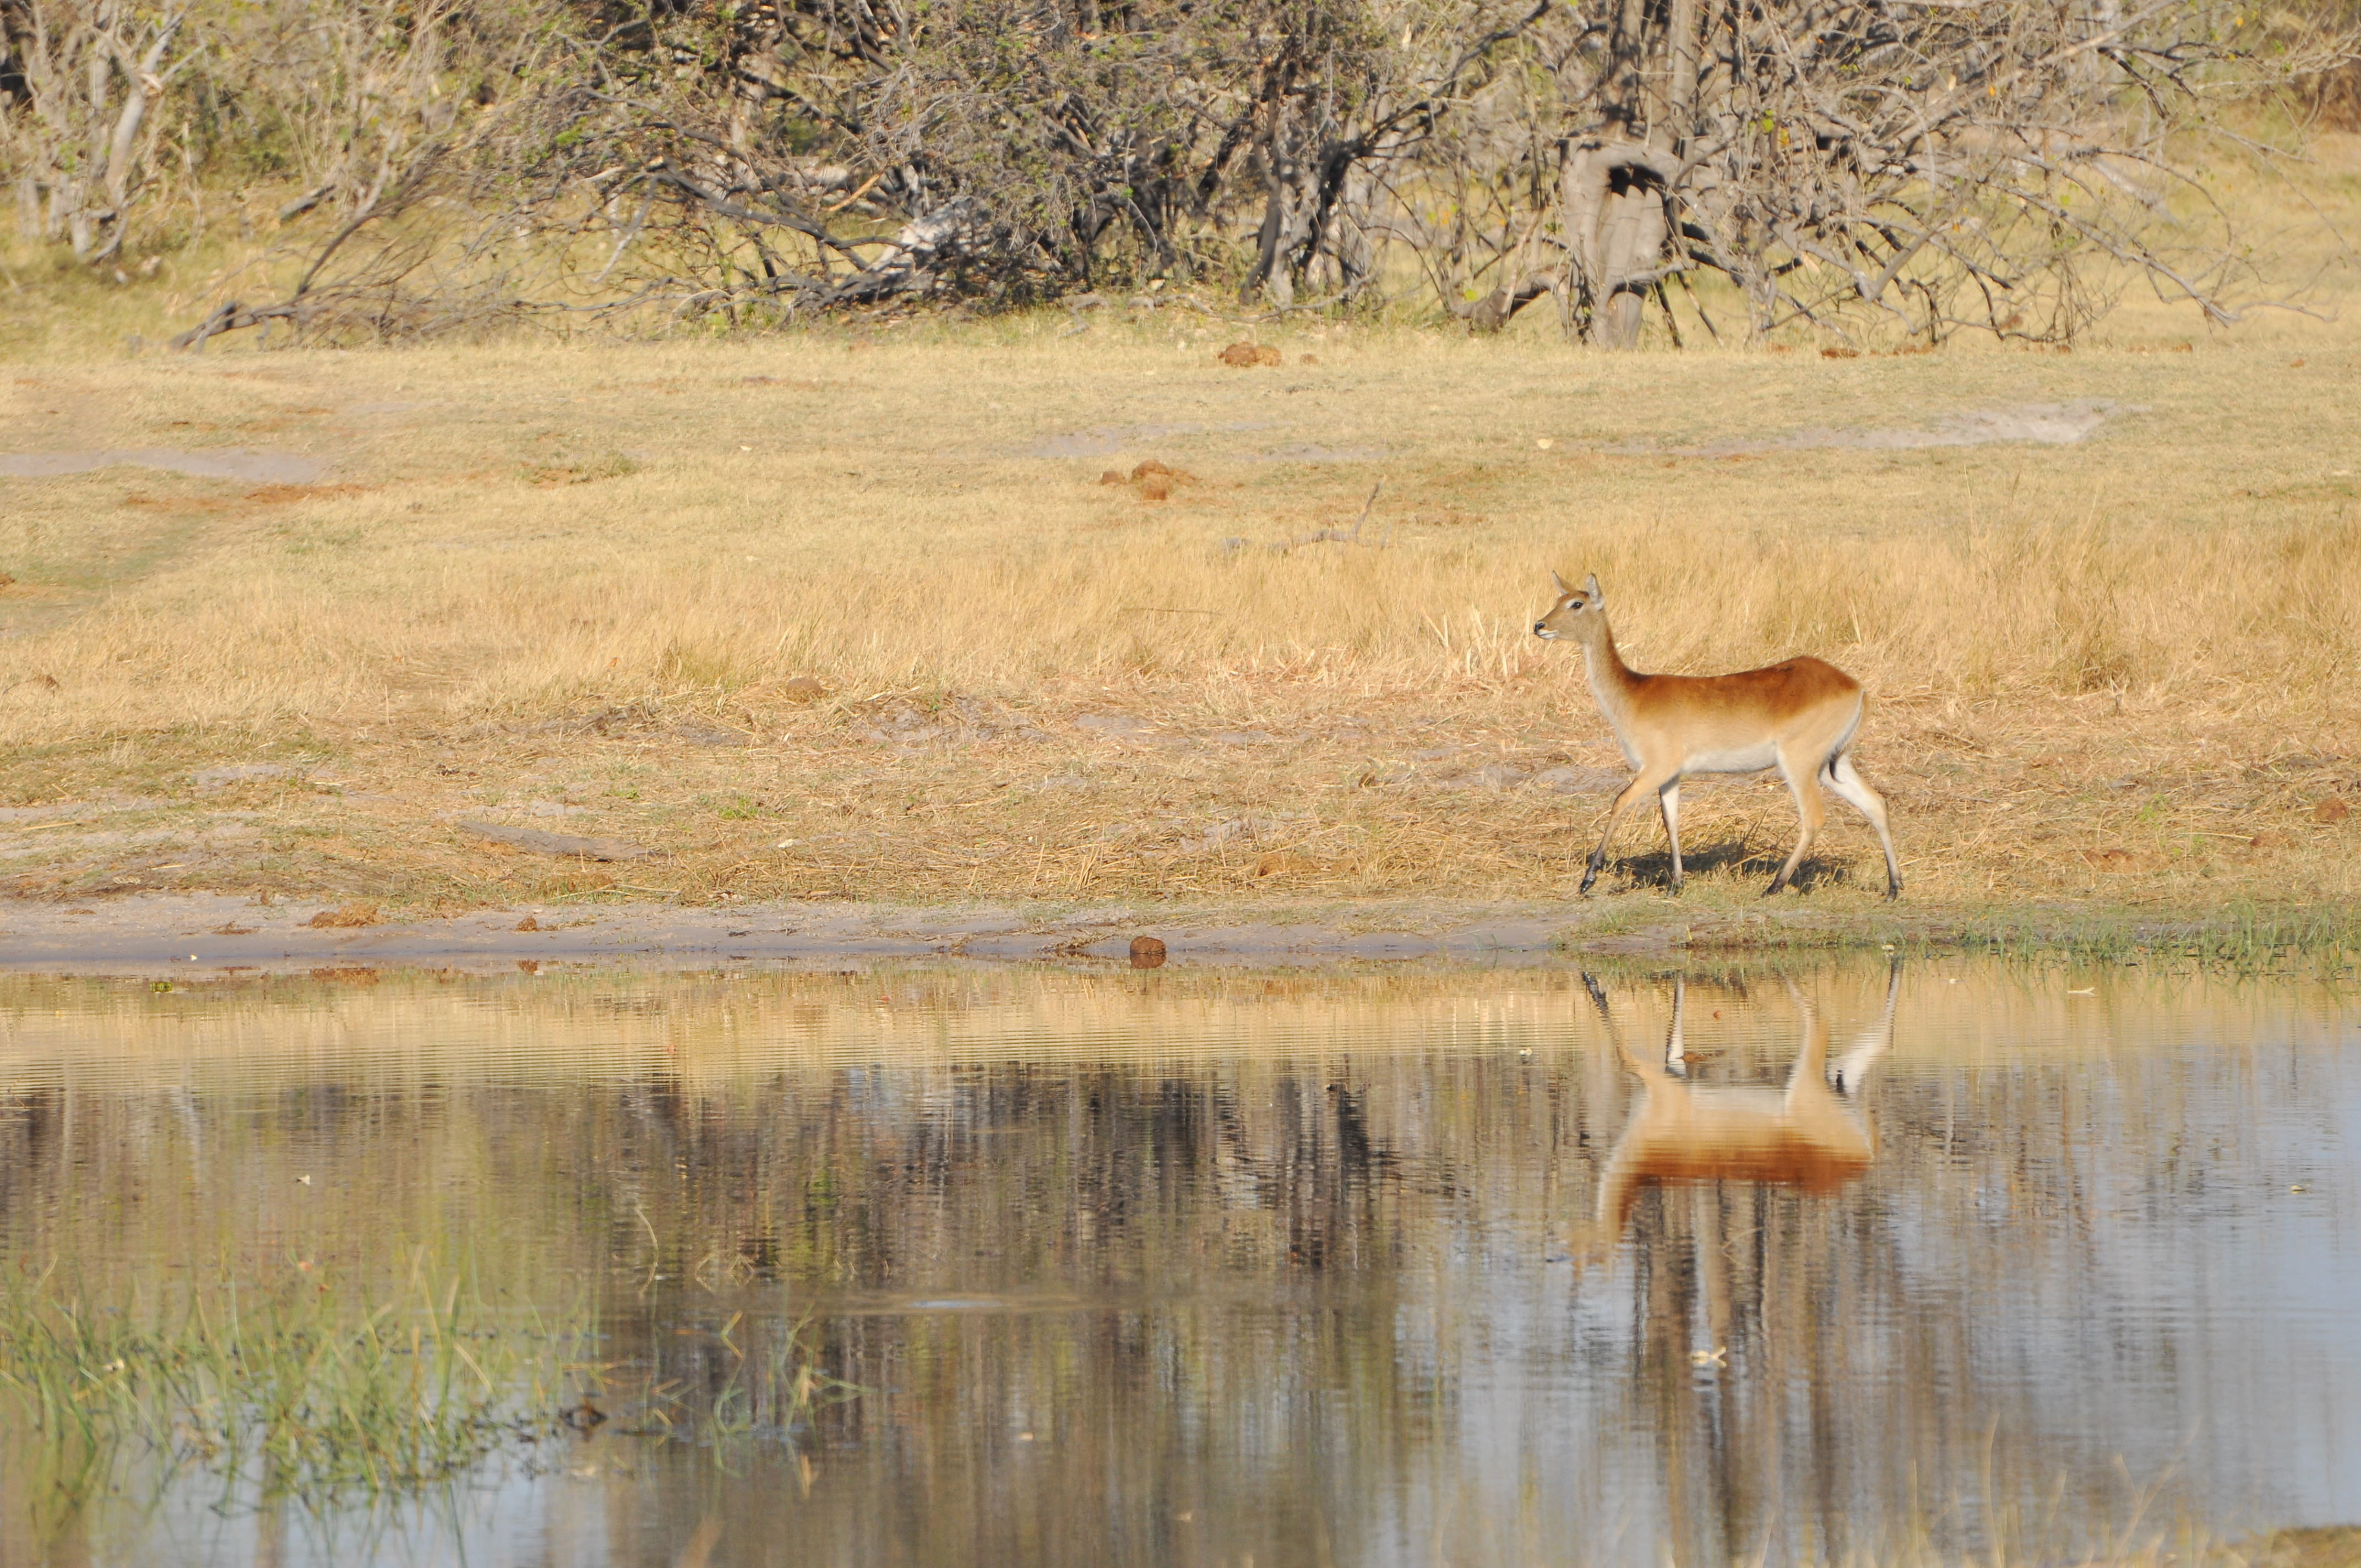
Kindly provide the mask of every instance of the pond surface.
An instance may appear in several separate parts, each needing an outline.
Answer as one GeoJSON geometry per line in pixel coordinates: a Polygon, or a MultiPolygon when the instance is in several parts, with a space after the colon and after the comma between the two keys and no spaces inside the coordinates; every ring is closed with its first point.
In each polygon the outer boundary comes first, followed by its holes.
{"type": "MultiPolygon", "coordinates": [[[[225,1281],[253,1301],[380,1301],[372,1339],[423,1365],[440,1322],[473,1350],[446,1388],[498,1389],[510,1422],[434,1483],[313,1492],[292,1458],[242,1469],[206,1435],[245,1395],[158,1394],[150,1425],[73,1426],[162,1353],[0,1348],[0,1563],[920,1564],[2058,1562],[2360,1519],[2361,1005],[2323,986],[1921,962],[1800,969],[1113,973],[948,967],[697,976],[544,972],[495,981],[359,970],[157,991],[148,981],[0,978],[0,1274],[86,1338],[225,1281]]],[[[262,1358],[249,1336],[221,1375],[234,1384],[262,1358]]]]}

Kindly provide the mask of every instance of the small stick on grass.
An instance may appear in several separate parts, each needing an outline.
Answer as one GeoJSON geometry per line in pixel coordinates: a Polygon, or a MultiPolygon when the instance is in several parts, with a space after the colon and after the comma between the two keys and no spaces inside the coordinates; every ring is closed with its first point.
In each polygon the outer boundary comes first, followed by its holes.
{"type": "MultiPolygon", "coordinates": [[[[1380,478],[1373,488],[1351,530],[1322,529],[1289,541],[1274,542],[1270,548],[1284,553],[1300,546],[1323,543],[1335,543],[1351,545],[1360,543],[1360,532],[1382,490],[1384,481],[1380,478]]],[[[1384,548],[1390,544],[1390,527],[1387,540],[1370,544],[1371,548],[1384,548]]]]}

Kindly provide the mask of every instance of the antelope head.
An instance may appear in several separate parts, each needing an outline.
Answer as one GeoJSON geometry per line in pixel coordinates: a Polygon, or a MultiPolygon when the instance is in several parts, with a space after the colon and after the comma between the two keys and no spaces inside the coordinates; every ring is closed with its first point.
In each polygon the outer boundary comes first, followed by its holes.
{"type": "Polygon", "coordinates": [[[1586,642],[1591,641],[1605,625],[1605,608],[1603,592],[1595,575],[1587,576],[1580,588],[1570,587],[1563,577],[1552,572],[1558,596],[1551,610],[1532,627],[1535,636],[1547,640],[1568,638],[1586,642]]]}

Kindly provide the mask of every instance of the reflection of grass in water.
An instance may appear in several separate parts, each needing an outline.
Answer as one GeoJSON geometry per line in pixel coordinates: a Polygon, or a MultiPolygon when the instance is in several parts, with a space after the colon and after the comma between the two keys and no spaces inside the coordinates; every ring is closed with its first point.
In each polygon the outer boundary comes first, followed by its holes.
{"type": "MultiPolygon", "coordinates": [[[[50,1271],[0,1278],[0,1457],[41,1526],[59,1527],[100,1498],[209,1476],[231,1504],[259,1504],[288,1497],[318,1511],[408,1496],[461,1477],[504,1449],[533,1453],[544,1441],[605,1421],[587,1398],[570,1403],[596,1324],[588,1310],[555,1321],[487,1306],[469,1270],[436,1270],[422,1261],[390,1291],[338,1288],[302,1263],[275,1282],[226,1278],[156,1292],[90,1290],[50,1271]]],[[[741,1313],[719,1331],[735,1367],[718,1387],[684,1387],[648,1369],[636,1393],[638,1418],[611,1431],[695,1443],[726,1461],[748,1443],[790,1445],[818,1409],[858,1392],[814,1365],[800,1322],[771,1330],[757,1344],[741,1346],[741,1313]]]]}
{"type": "Polygon", "coordinates": [[[635,1397],[639,1413],[619,1434],[665,1438],[719,1450],[726,1462],[731,1451],[749,1443],[790,1445],[820,1409],[859,1397],[860,1387],[828,1375],[815,1365],[806,1339],[807,1322],[796,1322],[772,1332],[750,1351],[737,1337],[745,1314],[734,1314],[716,1333],[732,1359],[730,1374],[708,1392],[666,1376],[660,1358],[642,1366],[636,1388],[609,1382],[614,1392],[635,1397]]]}
{"type": "Polygon", "coordinates": [[[570,1332],[536,1323],[500,1327],[463,1274],[435,1277],[423,1265],[383,1299],[335,1288],[302,1266],[272,1285],[226,1280],[156,1295],[89,1293],[48,1273],[0,1283],[0,1441],[16,1475],[34,1480],[33,1503],[65,1518],[148,1465],[161,1485],[200,1471],[219,1479],[226,1493],[256,1492],[324,1505],[412,1490],[453,1477],[534,1430],[530,1412],[547,1409],[570,1332]]]}

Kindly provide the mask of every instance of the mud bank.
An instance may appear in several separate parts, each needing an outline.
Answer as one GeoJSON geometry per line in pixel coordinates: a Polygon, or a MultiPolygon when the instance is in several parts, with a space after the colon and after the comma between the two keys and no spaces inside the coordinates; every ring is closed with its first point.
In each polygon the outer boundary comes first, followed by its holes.
{"type": "MultiPolygon", "coordinates": [[[[1577,923],[1545,908],[1410,906],[1246,917],[1216,910],[924,908],[827,904],[771,904],[713,907],[536,905],[436,917],[392,917],[361,926],[320,923],[359,917],[331,905],[209,895],[146,895],[80,908],[22,902],[0,904],[0,970],[196,975],[359,967],[505,970],[521,963],[609,964],[691,969],[727,964],[818,964],[950,957],[1006,961],[1060,959],[1129,961],[1135,937],[1161,940],[1166,962],[1240,964],[1413,959],[1538,963],[1560,959],[1577,923]]],[[[1678,924],[1636,937],[1642,945],[1670,947],[1686,931],[1678,924]]]]}
{"type": "Polygon", "coordinates": [[[1393,961],[1539,967],[1592,957],[1638,958],[1872,948],[1905,952],[1968,948],[2101,959],[2160,958],[2271,966],[2298,960],[2342,972],[2352,966],[2356,924],[2351,910],[2171,911],[2066,903],[1971,907],[1933,904],[1867,907],[1858,901],[1797,902],[1774,909],[1717,906],[1702,899],[1614,898],[1579,904],[1367,901],[1283,907],[1186,905],[913,906],[822,901],[704,905],[563,903],[434,915],[379,914],[369,906],[210,894],[148,894],[77,905],[0,900],[0,971],[199,977],[344,970],[427,969],[487,972],[547,964],[696,970],[731,966],[821,966],[945,958],[986,961],[1254,966],[1393,961]],[[1161,958],[1133,957],[1136,938],[1161,943],[1161,958]]]}

